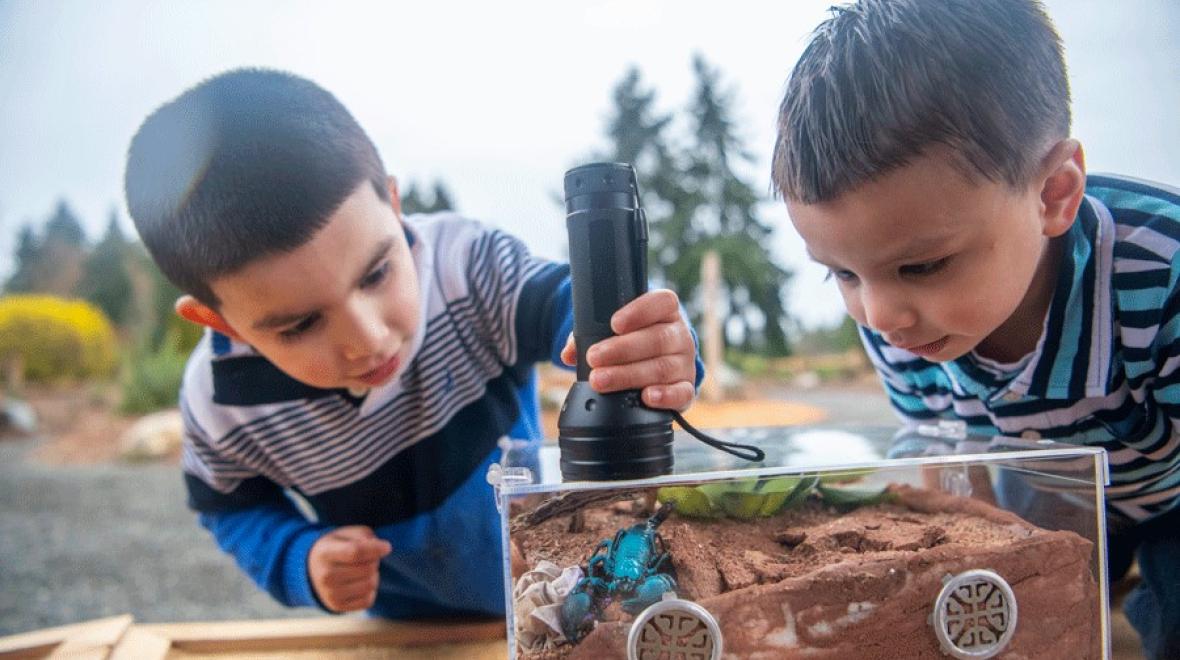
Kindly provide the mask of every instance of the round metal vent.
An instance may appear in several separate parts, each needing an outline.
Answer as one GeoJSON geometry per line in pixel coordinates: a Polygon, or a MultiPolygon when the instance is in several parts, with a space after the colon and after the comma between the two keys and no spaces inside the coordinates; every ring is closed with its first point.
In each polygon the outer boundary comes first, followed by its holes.
{"type": "Polygon", "coordinates": [[[667,598],[648,607],[635,620],[630,629],[627,645],[628,660],[655,660],[659,658],[674,658],[686,660],[720,660],[722,649],[722,635],[716,619],[704,608],[693,602],[676,598],[667,598]]]}
{"type": "Polygon", "coordinates": [[[944,652],[961,660],[983,659],[991,658],[1004,650],[1014,634],[1018,618],[1017,603],[1012,589],[1000,575],[990,570],[972,570],[944,578],[944,586],[936,598],[931,624],[944,652]]]}

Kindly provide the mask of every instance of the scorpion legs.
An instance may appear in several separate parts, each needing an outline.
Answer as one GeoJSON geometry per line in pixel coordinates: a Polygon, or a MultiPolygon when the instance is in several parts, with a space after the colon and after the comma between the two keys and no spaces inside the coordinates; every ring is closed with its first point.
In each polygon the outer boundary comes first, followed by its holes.
{"type": "Polygon", "coordinates": [[[561,622],[562,632],[569,641],[576,643],[590,631],[601,616],[610,591],[609,584],[600,577],[592,576],[581,579],[570,592],[561,607],[561,622]]]}
{"type": "Polygon", "coordinates": [[[675,580],[667,574],[657,573],[647,577],[638,584],[632,592],[632,597],[622,601],[621,606],[624,611],[631,614],[637,614],[647,607],[661,600],[665,593],[674,592],[677,586],[675,580]]]}

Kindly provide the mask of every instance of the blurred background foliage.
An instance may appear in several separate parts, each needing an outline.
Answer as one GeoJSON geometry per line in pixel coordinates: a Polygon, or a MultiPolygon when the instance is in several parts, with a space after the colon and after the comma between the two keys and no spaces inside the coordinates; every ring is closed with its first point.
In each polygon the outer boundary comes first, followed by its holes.
{"type": "Polygon", "coordinates": [[[15,377],[33,382],[52,382],[68,379],[82,380],[107,378],[114,373],[117,357],[115,334],[110,322],[100,309],[86,301],[66,299],[50,295],[13,295],[0,298],[0,360],[11,370],[22,370],[15,377]]]}

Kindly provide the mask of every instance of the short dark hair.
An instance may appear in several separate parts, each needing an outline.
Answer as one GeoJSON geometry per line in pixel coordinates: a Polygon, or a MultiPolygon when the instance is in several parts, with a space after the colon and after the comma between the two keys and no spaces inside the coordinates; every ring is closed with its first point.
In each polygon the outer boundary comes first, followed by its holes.
{"type": "Polygon", "coordinates": [[[260,257],[291,251],[308,241],[358,185],[367,179],[381,199],[389,201],[385,170],[373,143],[345,107],[330,93],[310,81],[288,73],[261,69],[238,69],[212,77],[191,88],[149,115],[130,142],[124,185],[129,212],[146,247],[165,275],[179,288],[214,308],[219,303],[208,282],[232,273],[260,257]]]}
{"type": "Polygon", "coordinates": [[[1070,125],[1069,90],[1060,37],[1038,0],[862,0],[832,9],[833,16],[819,26],[789,78],[780,109],[772,175],[774,185],[783,197],[805,203],[825,202],[910,162],[935,145],[945,145],[954,152],[959,170],[974,181],[975,176],[1020,187],[1033,176],[1049,140],[1068,138],[1070,125]]]}

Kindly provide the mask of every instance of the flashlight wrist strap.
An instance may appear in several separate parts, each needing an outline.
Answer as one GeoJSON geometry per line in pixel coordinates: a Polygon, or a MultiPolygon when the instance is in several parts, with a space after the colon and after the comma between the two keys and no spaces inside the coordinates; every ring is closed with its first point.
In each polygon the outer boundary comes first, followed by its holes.
{"type": "Polygon", "coordinates": [[[671,411],[676,422],[688,433],[702,442],[717,449],[724,451],[740,458],[754,462],[762,462],[765,458],[765,453],[760,449],[751,445],[719,440],[708,435],[693,426],[677,411],[671,411]]]}

